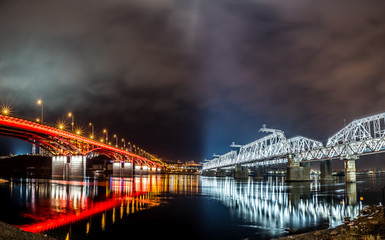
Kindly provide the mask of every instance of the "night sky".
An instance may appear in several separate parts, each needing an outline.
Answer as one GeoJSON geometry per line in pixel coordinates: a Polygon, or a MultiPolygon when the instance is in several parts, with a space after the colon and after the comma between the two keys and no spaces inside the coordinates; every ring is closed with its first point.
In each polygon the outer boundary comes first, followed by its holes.
{"type": "MultiPolygon", "coordinates": [[[[285,131],[287,137],[300,135],[324,141],[353,119],[385,111],[385,1],[231,0],[88,0],[76,1],[40,0],[28,1],[0,0],[0,97],[3,104],[11,104],[16,114],[36,118],[40,113],[35,101],[41,97],[44,102],[44,120],[54,123],[59,119],[64,119],[69,111],[75,112],[75,125],[82,125],[84,130],[88,130],[88,123],[93,122],[98,132],[105,128],[109,129],[110,137],[115,133],[150,152],[167,159],[184,161],[210,159],[213,153],[223,154],[229,151],[231,142],[245,144],[265,135],[257,132],[262,124],[285,131]]],[[[2,151],[10,146],[2,138],[2,151]]]]}

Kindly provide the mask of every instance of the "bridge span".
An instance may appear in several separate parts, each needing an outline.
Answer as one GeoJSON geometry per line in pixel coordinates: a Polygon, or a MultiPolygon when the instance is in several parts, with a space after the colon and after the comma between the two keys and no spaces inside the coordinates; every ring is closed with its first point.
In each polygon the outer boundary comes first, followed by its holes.
{"type": "Polygon", "coordinates": [[[310,162],[316,161],[320,161],[321,180],[332,180],[331,160],[336,159],[344,160],[345,172],[345,180],[348,182],[356,182],[356,173],[355,162],[360,156],[385,152],[385,113],[377,114],[354,120],[332,136],[328,138],[326,145],[319,141],[300,136],[290,138],[286,138],[283,131],[275,129],[268,128],[264,125],[259,131],[269,133],[269,135],[242,146],[233,144],[230,147],[238,147],[240,150],[229,152],[204,163],[202,169],[204,174],[209,175],[215,170],[217,176],[223,176],[223,169],[234,169],[236,176],[245,176],[248,168],[253,167],[258,177],[260,176],[264,166],[275,164],[287,164],[287,181],[305,181],[310,180],[310,162]]]}
{"type": "Polygon", "coordinates": [[[147,173],[151,173],[160,172],[162,165],[154,161],[128,151],[100,142],[63,130],[47,125],[11,116],[0,114],[0,135],[14,138],[29,142],[43,149],[53,156],[52,163],[52,174],[59,176],[64,174],[64,172],[72,171],[71,175],[81,177],[85,176],[85,164],[87,156],[94,154],[102,154],[107,156],[114,161],[113,168],[114,175],[124,177],[130,175],[136,170],[140,169],[147,173]]]}

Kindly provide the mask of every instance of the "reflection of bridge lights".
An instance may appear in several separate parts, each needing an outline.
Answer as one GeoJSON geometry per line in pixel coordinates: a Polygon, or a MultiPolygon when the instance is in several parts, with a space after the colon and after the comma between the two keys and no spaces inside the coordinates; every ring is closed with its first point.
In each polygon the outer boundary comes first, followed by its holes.
{"type": "MultiPolygon", "coordinates": [[[[287,185],[282,181],[270,179],[268,182],[258,182],[250,181],[246,183],[237,182],[233,180],[223,180],[202,178],[202,193],[220,201],[230,208],[231,214],[241,218],[245,221],[262,227],[268,229],[273,234],[286,228],[292,228],[301,229],[314,226],[326,219],[329,223],[329,227],[333,227],[342,223],[344,217],[355,217],[358,213],[358,204],[349,204],[343,200],[341,205],[339,201],[331,202],[326,199],[323,199],[323,195],[318,195],[318,192],[311,188],[310,184],[299,184],[287,185]]],[[[348,195],[355,195],[354,191],[345,193],[348,195]]]]}

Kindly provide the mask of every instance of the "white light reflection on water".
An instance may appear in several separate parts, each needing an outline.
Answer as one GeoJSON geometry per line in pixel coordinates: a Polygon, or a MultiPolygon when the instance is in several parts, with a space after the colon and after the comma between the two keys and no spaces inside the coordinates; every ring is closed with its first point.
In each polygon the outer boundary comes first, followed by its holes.
{"type": "Polygon", "coordinates": [[[265,229],[273,234],[277,234],[277,231],[283,231],[288,228],[300,229],[313,228],[322,224],[328,227],[334,227],[341,224],[345,217],[354,217],[358,215],[359,207],[357,203],[356,184],[347,184],[344,190],[339,193],[334,184],[328,185],[321,185],[319,182],[291,183],[284,182],[284,178],[274,178],[270,177],[267,181],[255,181],[250,178],[247,180],[235,180],[231,178],[218,178],[202,177],[202,194],[220,201],[228,207],[232,216],[242,219],[247,225],[265,229]]]}

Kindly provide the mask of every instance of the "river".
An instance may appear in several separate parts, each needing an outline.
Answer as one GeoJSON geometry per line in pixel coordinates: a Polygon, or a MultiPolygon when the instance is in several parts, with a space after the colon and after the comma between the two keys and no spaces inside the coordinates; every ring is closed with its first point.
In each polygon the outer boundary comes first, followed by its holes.
{"type": "Polygon", "coordinates": [[[32,179],[13,179],[8,183],[0,184],[0,220],[19,227],[27,231],[38,232],[61,239],[112,239],[121,237],[137,239],[269,239],[289,235],[288,228],[299,233],[334,227],[342,223],[345,217],[355,217],[363,206],[374,204],[381,204],[383,200],[382,189],[385,185],[385,175],[358,175],[356,184],[345,184],[342,178],[335,178],[333,182],[323,183],[314,178],[312,182],[302,183],[287,183],[284,177],[267,177],[263,180],[223,178],[207,177],[192,175],[157,175],[139,176],[132,178],[113,178],[102,180],[87,179],[83,181],[69,180],[32,179]]]}

